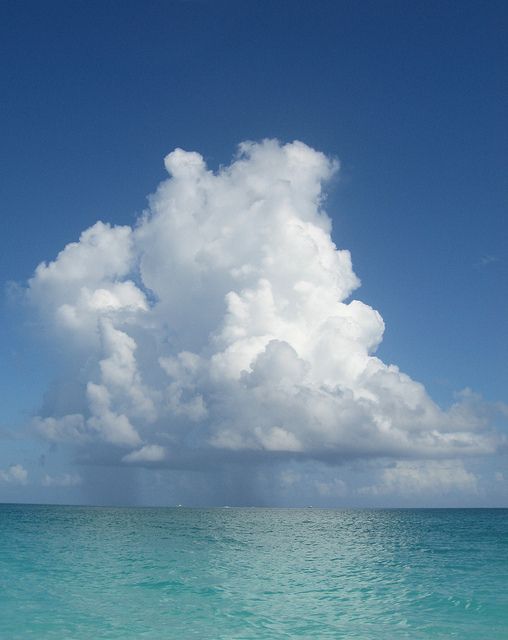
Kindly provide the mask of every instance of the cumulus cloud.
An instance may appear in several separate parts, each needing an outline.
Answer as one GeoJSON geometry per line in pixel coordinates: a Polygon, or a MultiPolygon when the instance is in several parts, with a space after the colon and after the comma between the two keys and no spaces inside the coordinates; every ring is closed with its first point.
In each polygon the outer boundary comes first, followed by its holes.
{"type": "Polygon", "coordinates": [[[165,449],[158,445],[146,445],[137,450],[126,455],[121,459],[125,462],[132,463],[155,462],[159,462],[165,459],[166,455],[165,449]]]}
{"type": "MultiPolygon", "coordinates": [[[[198,153],[175,149],[164,161],[170,175],[149,199],[149,207],[133,228],[97,222],[49,262],[38,266],[26,291],[50,337],[69,355],[82,396],[73,411],[62,414],[50,408],[33,423],[42,437],[97,451],[106,444],[126,464],[164,463],[170,466],[181,460],[221,452],[228,455],[288,456],[331,461],[354,457],[443,458],[493,452],[500,443],[487,418],[467,394],[445,411],[431,399],[422,385],[375,355],[384,333],[384,321],[377,311],[350,296],[360,286],[347,249],[338,249],[331,237],[331,221],[325,211],[325,186],[338,169],[338,162],[298,141],[287,145],[270,139],[259,143],[243,142],[231,164],[213,172],[198,153]]],[[[418,471],[421,483],[427,478],[419,467],[395,467],[398,478],[418,471]]],[[[345,489],[340,482],[319,491],[340,493],[345,489]]],[[[388,473],[384,487],[398,484],[388,473]]]]}
{"type": "Polygon", "coordinates": [[[473,493],[478,493],[478,483],[476,475],[466,470],[462,461],[458,460],[444,460],[442,461],[399,461],[392,466],[383,470],[380,483],[374,485],[361,488],[360,493],[375,495],[394,494],[409,496],[418,495],[447,494],[454,491],[473,493]]]}
{"type": "Polygon", "coordinates": [[[15,464],[10,466],[4,470],[0,469],[0,482],[12,484],[24,485],[28,483],[28,472],[21,464],[15,464]]]}

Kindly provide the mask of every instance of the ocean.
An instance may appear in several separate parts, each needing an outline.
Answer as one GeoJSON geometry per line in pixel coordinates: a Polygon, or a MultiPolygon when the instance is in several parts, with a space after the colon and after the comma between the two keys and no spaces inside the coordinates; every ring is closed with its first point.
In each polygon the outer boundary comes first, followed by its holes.
{"type": "Polygon", "coordinates": [[[64,506],[0,505],[0,639],[132,639],[274,640],[295,638],[367,640],[452,638],[482,640],[508,639],[508,509],[350,510],[235,508],[227,509],[68,507],[64,506]]]}

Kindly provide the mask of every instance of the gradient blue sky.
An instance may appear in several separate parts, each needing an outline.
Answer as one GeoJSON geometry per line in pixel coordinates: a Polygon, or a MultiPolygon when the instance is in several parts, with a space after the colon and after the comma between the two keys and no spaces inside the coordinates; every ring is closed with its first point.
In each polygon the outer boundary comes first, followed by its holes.
{"type": "Polygon", "coordinates": [[[212,168],[228,163],[239,141],[276,137],[284,142],[296,139],[341,160],[341,176],[333,185],[326,209],[334,222],[333,237],[339,247],[351,250],[354,269],[363,282],[356,296],[380,311],[388,328],[378,354],[424,384],[431,395],[446,407],[458,390],[469,386],[489,401],[508,401],[508,312],[507,215],[507,6],[505,2],[273,2],[3,2],[0,8],[1,85],[0,138],[2,200],[0,270],[4,294],[0,322],[0,384],[2,391],[0,426],[12,435],[0,441],[0,468],[34,457],[39,445],[12,437],[37,413],[48,385],[58,372],[55,359],[18,303],[14,283],[24,284],[40,261],[49,260],[98,218],[131,225],[146,205],[146,196],[165,175],[162,158],[175,147],[200,151],[212,168]]]}

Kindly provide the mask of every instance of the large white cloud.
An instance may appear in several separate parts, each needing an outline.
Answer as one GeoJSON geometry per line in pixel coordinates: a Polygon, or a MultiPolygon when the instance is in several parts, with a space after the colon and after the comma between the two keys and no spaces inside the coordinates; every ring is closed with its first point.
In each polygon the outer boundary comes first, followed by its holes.
{"type": "MultiPolygon", "coordinates": [[[[90,449],[106,442],[125,464],[172,465],[182,458],[219,450],[232,455],[282,455],[330,460],[364,456],[442,458],[494,452],[499,441],[485,417],[467,397],[445,412],[431,399],[422,385],[374,355],[385,331],[381,315],[363,302],[349,298],[359,284],[348,250],[338,250],[331,238],[331,222],[324,210],[323,187],[338,169],[337,162],[299,142],[284,145],[271,140],[242,144],[233,163],[213,173],[199,154],[176,149],[164,159],[170,176],[149,199],[149,208],[134,228],[97,223],[49,263],[38,266],[26,292],[60,349],[69,352],[82,393],[76,407],[64,415],[48,410],[34,421],[40,433],[50,440],[70,442],[90,449]]],[[[399,467],[397,477],[413,477],[413,467],[399,467]]]]}

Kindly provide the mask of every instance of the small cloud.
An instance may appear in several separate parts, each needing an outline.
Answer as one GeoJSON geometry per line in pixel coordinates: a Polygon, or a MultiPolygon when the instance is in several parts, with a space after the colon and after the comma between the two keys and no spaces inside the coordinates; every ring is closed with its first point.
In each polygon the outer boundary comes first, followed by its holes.
{"type": "Polygon", "coordinates": [[[59,476],[52,476],[48,474],[44,474],[42,481],[43,486],[48,487],[70,487],[80,485],[82,482],[82,478],[77,474],[71,474],[65,473],[59,476]]]}
{"type": "Polygon", "coordinates": [[[478,268],[484,268],[491,264],[498,262],[499,262],[499,258],[496,256],[489,254],[484,254],[486,255],[481,256],[477,263],[474,265],[478,268]]]}
{"type": "Polygon", "coordinates": [[[344,497],[347,493],[347,485],[343,480],[339,479],[335,479],[330,482],[317,481],[315,484],[317,490],[320,495],[323,496],[344,497]]]}
{"type": "Polygon", "coordinates": [[[164,460],[166,456],[165,449],[159,445],[145,445],[140,449],[132,452],[126,455],[121,460],[128,463],[149,462],[158,462],[164,460]]]}
{"type": "Polygon", "coordinates": [[[0,470],[0,481],[12,484],[26,485],[28,481],[28,473],[21,464],[16,464],[11,466],[6,470],[0,470]]]}
{"type": "Polygon", "coordinates": [[[281,473],[279,478],[280,480],[280,484],[285,488],[294,486],[296,484],[301,481],[301,474],[295,472],[291,470],[286,470],[281,473]]]}
{"type": "Polygon", "coordinates": [[[59,418],[50,417],[44,418],[38,417],[34,418],[32,425],[35,431],[44,438],[51,442],[68,442],[83,443],[88,439],[88,435],[85,430],[85,422],[82,415],[78,414],[70,414],[59,418]]]}
{"type": "Polygon", "coordinates": [[[455,491],[465,491],[476,494],[478,492],[477,477],[472,473],[466,470],[462,462],[458,460],[445,460],[441,461],[399,461],[394,465],[383,470],[380,482],[377,484],[360,488],[358,493],[366,495],[385,495],[389,494],[400,495],[445,494],[455,491]]]}

